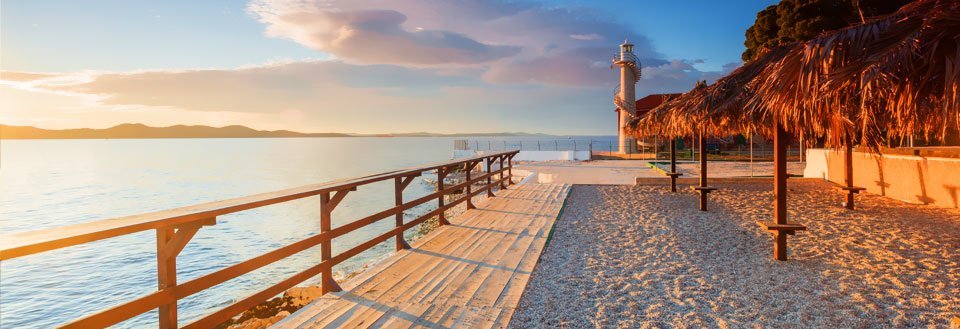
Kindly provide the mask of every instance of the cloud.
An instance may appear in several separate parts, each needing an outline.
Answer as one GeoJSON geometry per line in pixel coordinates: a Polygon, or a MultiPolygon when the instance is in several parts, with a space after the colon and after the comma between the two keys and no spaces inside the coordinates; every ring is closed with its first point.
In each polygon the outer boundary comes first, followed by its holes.
{"type": "Polygon", "coordinates": [[[402,26],[408,17],[395,10],[371,9],[344,11],[325,10],[318,6],[284,6],[266,1],[252,4],[249,10],[268,26],[268,35],[289,38],[313,49],[332,53],[343,59],[363,63],[407,64],[423,65],[438,64],[470,64],[487,62],[516,54],[521,48],[514,46],[484,44],[462,34],[450,31],[419,28],[408,31],[402,26]]]}
{"type": "Polygon", "coordinates": [[[397,1],[281,0],[257,0],[248,5],[248,11],[266,25],[266,35],[290,39],[313,49],[331,54],[349,63],[386,64],[409,66],[471,66],[489,71],[484,75],[491,82],[526,83],[591,86],[603,84],[609,76],[609,62],[619,43],[610,40],[621,40],[626,36],[634,45],[635,53],[642,58],[661,58],[645,36],[632,32],[630,27],[593,15],[588,8],[551,7],[531,2],[473,0],[450,2],[426,0],[397,1]]]}
{"type": "Polygon", "coordinates": [[[595,33],[591,33],[589,34],[572,34],[568,36],[571,38],[577,40],[587,41],[592,40],[599,40],[603,39],[603,37],[595,33]]]}
{"type": "Polygon", "coordinates": [[[266,35],[287,38],[328,55],[334,59],[271,63],[231,69],[56,73],[1,72],[0,99],[5,103],[0,122],[26,124],[36,123],[53,127],[104,126],[91,123],[141,122],[151,124],[243,124],[262,129],[289,129],[305,131],[372,132],[434,131],[439,132],[492,131],[518,131],[593,134],[613,134],[611,91],[619,82],[619,69],[610,69],[611,57],[626,34],[642,62],[643,77],[637,87],[637,95],[688,91],[699,80],[715,81],[723,72],[704,72],[695,67],[703,60],[667,59],[655,50],[648,39],[627,27],[578,8],[549,7],[533,2],[498,1],[362,0],[341,1],[255,0],[247,10],[265,25],[266,35]]]}

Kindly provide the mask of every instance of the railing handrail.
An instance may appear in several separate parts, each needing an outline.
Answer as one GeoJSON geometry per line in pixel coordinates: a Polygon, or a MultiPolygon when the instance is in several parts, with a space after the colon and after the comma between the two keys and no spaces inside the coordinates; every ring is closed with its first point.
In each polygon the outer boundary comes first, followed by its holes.
{"type": "Polygon", "coordinates": [[[178,327],[177,301],[315,246],[321,246],[321,260],[313,266],[187,325],[188,329],[213,327],[311,277],[321,275],[321,289],[323,293],[341,290],[332,275],[332,267],[391,238],[396,238],[397,250],[410,248],[402,233],[434,216],[438,217],[440,225],[449,224],[443,213],[465,201],[468,209],[475,208],[470,198],[484,192],[493,197],[493,187],[505,188],[512,182],[512,160],[520,150],[502,152],[428,164],[381,173],[190,206],[169,210],[3,236],[0,242],[1,259],[10,259],[155,228],[157,235],[157,291],[75,320],[63,326],[71,328],[107,327],[159,307],[159,327],[164,328],[178,327]],[[202,226],[216,224],[216,216],[312,196],[320,196],[320,233],[244,261],[180,283],[176,279],[176,257],[202,226]],[[395,181],[395,206],[334,228],[330,225],[332,212],[349,192],[357,190],[358,186],[391,179],[395,181]],[[396,217],[396,227],[334,256],[331,249],[332,239],[392,216],[396,217]],[[437,191],[410,201],[403,201],[403,191],[416,177],[433,170],[438,171],[437,191]],[[438,208],[405,223],[403,211],[431,201],[438,201],[438,208]],[[462,168],[466,176],[463,182],[452,186],[445,186],[443,181],[448,174],[462,168]],[[486,165],[485,172],[472,178],[471,171],[483,161],[486,165]],[[446,195],[463,193],[461,197],[446,204],[446,195]],[[484,182],[480,188],[473,190],[473,184],[484,182]],[[499,161],[498,169],[494,170],[494,161],[499,161]]]}
{"type": "Polygon", "coordinates": [[[507,151],[459,159],[452,161],[438,162],[370,175],[296,187],[270,192],[198,204],[165,210],[46,229],[8,234],[0,236],[0,260],[6,260],[110,238],[148,230],[210,219],[218,216],[289,201],[318,195],[325,192],[330,192],[432,170],[514,153],[519,151],[507,151]]]}

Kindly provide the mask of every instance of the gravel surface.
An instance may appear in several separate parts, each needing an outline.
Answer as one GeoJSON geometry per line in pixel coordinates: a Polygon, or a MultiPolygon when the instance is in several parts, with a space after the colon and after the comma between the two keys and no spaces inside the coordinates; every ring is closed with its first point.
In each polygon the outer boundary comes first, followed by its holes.
{"type": "Polygon", "coordinates": [[[772,236],[754,223],[758,220],[771,220],[772,183],[719,184],[721,190],[712,194],[709,213],[696,210],[697,196],[685,189],[683,193],[671,194],[662,186],[575,186],[544,254],[535,269],[510,326],[522,328],[559,327],[691,328],[714,327],[832,328],[947,327],[951,318],[960,315],[960,210],[912,205],[870,194],[858,195],[858,211],[849,211],[839,206],[843,196],[827,182],[792,179],[789,186],[790,220],[807,225],[809,229],[789,238],[790,261],[780,263],[772,259],[772,236]]]}

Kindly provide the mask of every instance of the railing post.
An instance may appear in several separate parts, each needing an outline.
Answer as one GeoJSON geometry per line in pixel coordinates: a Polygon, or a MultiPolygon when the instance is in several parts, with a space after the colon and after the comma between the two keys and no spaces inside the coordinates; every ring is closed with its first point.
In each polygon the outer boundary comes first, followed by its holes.
{"type": "MultiPolygon", "coordinates": [[[[447,168],[445,167],[438,168],[437,191],[439,192],[438,203],[438,208],[443,208],[445,205],[445,196],[446,194],[444,190],[444,180],[447,174],[447,168]]],[[[445,218],[445,211],[440,211],[439,216],[438,214],[439,225],[450,225],[449,221],[445,218]]]]}
{"type": "MultiPolygon", "coordinates": [[[[320,195],[321,199],[320,203],[321,213],[321,223],[320,228],[321,234],[331,231],[331,215],[333,208],[331,200],[330,192],[325,192],[320,195]]],[[[322,270],[321,275],[322,279],[321,286],[321,293],[325,294],[328,292],[338,292],[342,290],[332,276],[332,265],[322,270]]],[[[332,240],[328,237],[321,242],[321,261],[330,261],[332,258],[332,240]]]]}
{"type": "Polygon", "coordinates": [[[466,203],[466,209],[474,209],[476,208],[472,201],[472,182],[471,184],[472,176],[472,172],[471,174],[473,168],[476,164],[476,162],[466,162],[465,165],[465,179],[467,183],[465,197],[467,198],[466,203]]]}
{"type": "Polygon", "coordinates": [[[492,191],[493,186],[492,185],[492,157],[488,157],[484,159],[486,165],[487,183],[486,187],[487,191],[487,196],[490,197],[495,197],[495,196],[492,191]]]}
{"type": "MultiPolygon", "coordinates": [[[[395,177],[395,205],[399,207],[403,204],[403,197],[402,193],[409,182],[414,176],[410,176],[405,183],[403,177],[395,177]]],[[[403,229],[396,234],[396,250],[409,249],[410,245],[405,240],[403,234],[403,229]]],[[[401,211],[395,216],[395,223],[396,227],[403,227],[403,212],[401,211]]]]}
{"type": "MultiPolygon", "coordinates": [[[[175,287],[177,283],[176,272],[176,254],[171,257],[164,252],[175,235],[175,231],[174,227],[164,227],[156,229],[158,282],[158,290],[163,290],[175,287]]],[[[177,300],[169,304],[160,305],[159,310],[159,328],[163,329],[170,328],[177,328],[178,324],[177,300]]]]}
{"type": "Polygon", "coordinates": [[[504,169],[505,169],[504,165],[504,161],[505,155],[502,155],[498,157],[499,161],[499,184],[501,189],[507,189],[507,187],[504,181],[504,169]]]}
{"type": "MultiPolygon", "coordinates": [[[[158,291],[171,289],[177,286],[176,267],[176,259],[179,254],[201,227],[205,225],[215,225],[216,221],[215,217],[208,219],[187,223],[180,226],[169,226],[156,229],[156,233],[158,276],[158,291]]],[[[160,328],[177,328],[178,324],[178,320],[177,301],[175,300],[168,304],[160,305],[158,309],[159,320],[158,323],[160,328]]]]}
{"type": "Polygon", "coordinates": [[[512,174],[512,158],[518,153],[514,153],[507,158],[508,162],[508,185],[512,185],[515,184],[512,180],[513,175],[512,174]]]}

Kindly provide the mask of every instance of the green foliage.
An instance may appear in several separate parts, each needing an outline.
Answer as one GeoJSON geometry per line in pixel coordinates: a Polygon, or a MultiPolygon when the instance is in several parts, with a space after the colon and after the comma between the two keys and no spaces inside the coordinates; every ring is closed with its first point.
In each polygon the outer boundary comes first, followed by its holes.
{"type": "Polygon", "coordinates": [[[777,45],[777,37],[779,29],[778,20],[777,5],[771,5],[758,13],[755,23],[747,29],[746,36],[745,45],[747,49],[743,53],[741,58],[745,61],[749,61],[756,57],[756,52],[761,49],[773,47],[777,45]]]}
{"type": "Polygon", "coordinates": [[[746,38],[744,42],[746,49],[741,56],[744,61],[749,61],[756,58],[764,49],[791,42],[808,40],[826,31],[842,28],[856,24],[861,21],[860,10],[865,18],[892,13],[911,0],[782,0],[779,4],[768,7],[758,13],[756,21],[745,33],[746,38]],[[859,11],[857,5],[859,1],[859,11]]]}
{"type": "Polygon", "coordinates": [[[746,137],[745,136],[741,134],[737,134],[734,138],[734,145],[746,145],[747,143],[746,137]]]}

